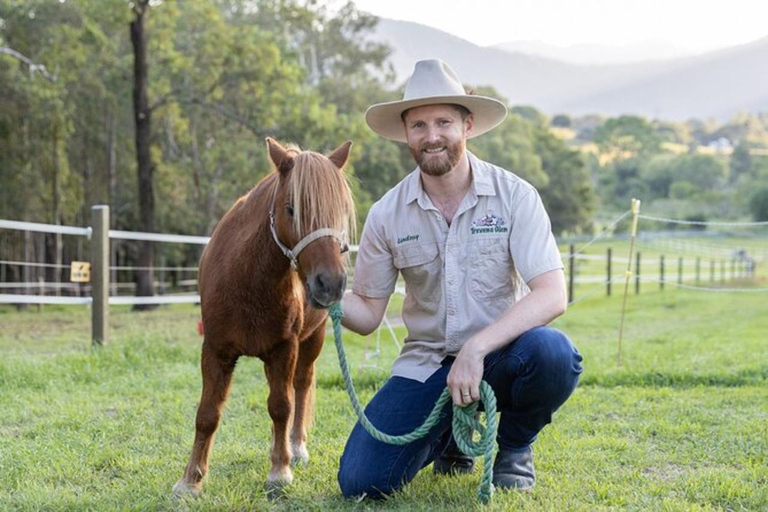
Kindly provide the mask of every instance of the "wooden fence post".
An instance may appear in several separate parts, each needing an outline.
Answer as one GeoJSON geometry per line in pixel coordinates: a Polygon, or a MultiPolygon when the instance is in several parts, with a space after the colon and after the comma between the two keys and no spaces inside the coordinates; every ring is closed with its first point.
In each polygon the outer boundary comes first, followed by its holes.
{"type": "Polygon", "coordinates": [[[695,272],[696,278],[696,284],[698,285],[700,281],[700,265],[701,261],[700,257],[696,257],[696,268],[695,272]]]}
{"type": "Polygon", "coordinates": [[[641,270],[641,253],[639,250],[636,255],[636,260],[635,283],[635,292],[637,296],[640,292],[641,270]]]}
{"type": "Polygon", "coordinates": [[[92,206],[92,219],[91,262],[92,314],[92,342],[94,346],[100,346],[106,344],[109,338],[109,265],[110,261],[109,240],[109,207],[104,205],[92,206]]]}

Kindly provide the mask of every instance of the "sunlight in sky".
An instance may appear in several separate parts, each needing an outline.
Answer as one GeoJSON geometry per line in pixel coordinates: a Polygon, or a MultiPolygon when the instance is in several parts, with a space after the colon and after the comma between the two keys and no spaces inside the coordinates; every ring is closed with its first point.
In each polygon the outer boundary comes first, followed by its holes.
{"type": "Polygon", "coordinates": [[[353,0],[360,9],[382,17],[416,22],[448,32],[482,46],[512,41],[531,40],[563,46],[587,43],[620,46],[651,40],[665,40],[684,50],[698,52],[746,43],[768,35],[768,2],[761,0],[466,0],[353,0]]]}

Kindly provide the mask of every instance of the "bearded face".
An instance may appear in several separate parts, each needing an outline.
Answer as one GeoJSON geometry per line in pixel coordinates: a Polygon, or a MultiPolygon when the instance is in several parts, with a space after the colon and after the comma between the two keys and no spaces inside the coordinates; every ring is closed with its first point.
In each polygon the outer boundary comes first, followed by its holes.
{"type": "Polygon", "coordinates": [[[467,126],[471,126],[472,121],[471,117],[464,119],[460,111],[452,105],[440,105],[417,107],[407,111],[404,119],[408,146],[416,162],[424,173],[431,176],[442,176],[449,172],[458,165],[466,150],[466,144],[467,126]]]}
{"type": "Polygon", "coordinates": [[[459,141],[452,142],[446,139],[440,140],[436,142],[426,142],[417,148],[408,146],[417,164],[424,173],[431,176],[441,176],[452,170],[459,162],[466,149],[465,141],[462,137],[459,141]]]}

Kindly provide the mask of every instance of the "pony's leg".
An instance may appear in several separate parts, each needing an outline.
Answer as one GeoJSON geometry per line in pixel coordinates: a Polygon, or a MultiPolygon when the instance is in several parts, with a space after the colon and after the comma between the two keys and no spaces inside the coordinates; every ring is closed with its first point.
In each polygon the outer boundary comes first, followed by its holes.
{"type": "Polygon", "coordinates": [[[224,359],[211,348],[210,343],[206,340],[202,346],[201,368],[203,380],[202,394],[196,417],[196,430],[192,454],[183,476],[173,487],[173,495],[178,496],[191,495],[195,496],[199,493],[202,486],[202,480],[208,471],[208,460],[214,437],[230,387],[233,372],[238,357],[224,359]]]}
{"type": "Polygon", "coordinates": [[[291,443],[293,455],[292,464],[307,464],[309,457],[307,446],[307,429],[311,426],[312,420],[314,399],[315,362],[322,349],[325,333],[325,321],[321,326],[306,339],[299,347],[299,353],[294,380],[295,396],[295,410],[291,438],[291,443]]]}
{"type": "Polygon", "coordinates": [[[293,383],[298,351],[298,342],[294,340],[279,342],[265,361],[265,373],[270,389],[268,400],[268,410],[273,423],[273,436],[271,454],[271,460],[272,466],[266,482],[268,491],[276,491],[292,482],[293,476],[290,467],[291,453],[288,428],[293,410],[294,391],[293,383]]]}

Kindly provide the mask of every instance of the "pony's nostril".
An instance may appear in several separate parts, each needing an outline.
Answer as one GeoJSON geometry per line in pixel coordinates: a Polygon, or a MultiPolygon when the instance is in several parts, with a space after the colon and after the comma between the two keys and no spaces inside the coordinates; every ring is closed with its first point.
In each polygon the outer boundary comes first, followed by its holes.
{"type": "Polygon", "coordinates": [[[347,277],[344,273],[338,276],[329,276],[326,274],[318,274],[314,279],[314,294],[317,298],[321,298],[325,300],[335,301],[340,299],[346,287],[346,281],[347,277]]]}
{"type": "Polygon", "coordinates": [[[324,274],[318,274],[315,279],[316,283],[316,288],[318,292],[322,293],[326,292],[328,283],[327,282],[327,278],[324,277],[324,274]]]}

